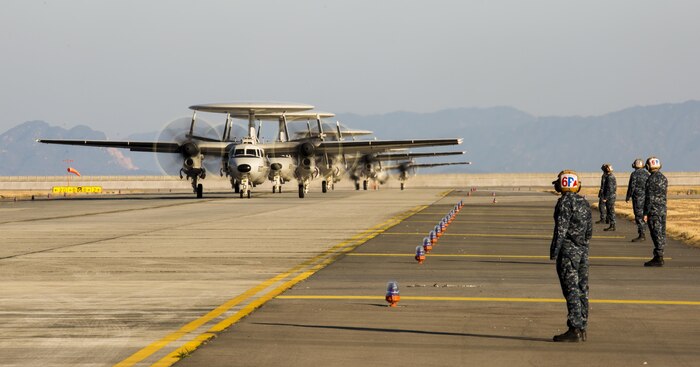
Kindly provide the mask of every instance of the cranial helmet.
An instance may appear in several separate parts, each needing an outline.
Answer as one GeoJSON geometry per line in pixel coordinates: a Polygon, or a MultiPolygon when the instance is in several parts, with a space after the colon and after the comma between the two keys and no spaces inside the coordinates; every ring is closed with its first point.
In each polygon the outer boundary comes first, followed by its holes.
{"type": "Polygon", "coordinates": [[[646,167],[649,172],[654,172],[658,171],[662,167],[661,163],[659,159],[653,156],[647,159],[646,163],[646,167]]]}
{"type": "Polygon", "coordinates": [[[601,170],[605,173],[609,173],[613,172],[613,169],[611,165],[612,164],[606,163],[601,166],[601,170]]]}
{"type": "Polygon", "coordinates": [[[571,170],[564,170],[559,173],[557,178],[558,179],[552,182],[556,191],[559,192],[571,192],[578,193],[581,189],[581,183],[576,172],[571,170]]]}
{"type": "Polygon", "coordinates": [[[635,159],[632,165],[632,167],[636,169],[640,169],[644,167],[644,163],[640,158],[636,158],[638,159],[635,159]]]}

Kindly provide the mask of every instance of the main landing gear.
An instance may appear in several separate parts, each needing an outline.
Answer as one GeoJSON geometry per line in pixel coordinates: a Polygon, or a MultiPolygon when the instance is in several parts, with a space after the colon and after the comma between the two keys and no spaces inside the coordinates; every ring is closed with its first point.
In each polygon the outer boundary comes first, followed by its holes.
{"type": "Polygon", "coordinates": [[[302,180],[304,181],[300,181],[298,185],[299,194],[299,198],[304,198],[306,193],[308,193],[309,189],[309,185],[310,181],[308,180],[302,180]]]}
{"type": "Polygon", "coordinates": [[[203,185],[200,183],[198,183],[198,179],[204,179],[206,176],[206,170],[203,168],[189,170],[185,170],[184,168],[180,170],[180,177],[182,180],[185,176],[190,180],[192,185],[193,191],[198,199],[203,197],[203,185]]]}

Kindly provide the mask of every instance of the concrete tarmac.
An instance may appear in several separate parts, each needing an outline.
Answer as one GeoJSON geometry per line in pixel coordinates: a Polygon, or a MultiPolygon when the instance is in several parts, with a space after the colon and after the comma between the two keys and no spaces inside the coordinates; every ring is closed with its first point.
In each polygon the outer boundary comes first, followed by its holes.
{"type": "Polygon", "coordinates": [[[697,366],[700,360],[700,250],[669,239],[665,268],[646,268],[641,265],[651,257],[652,242],[630,243],[636,232],[633,223],[619,217],[617,232],[603,232],[604,225],[595,225],[590,254],[590,316],[586,343],[552,343],[551,337],[566,330],[566,311],[553,262],[548,259],[553,222],[552,217],[555,195],[498,191],[495,204],[490,191],[479,191],[467,198],[467,192],[457,191],[389,228],[267,303],[215,337],[192,353],[182,349],[176,366],[356,366],[360,365],[419,366],[697,366]],[[421,266],[413,258],[414,250],[426,234],[461,198],[467,204],[421,266]],[[398,280],[402,299],[395,308],[388,307],[383,297],[389,280],[398,280]]]}
{"type": "Polygon", "coordinates": [[[444,189],[360,191],[338,190],[325,194],[311,192],[301,201],[294,188],[280,195],[255,190],[253,199],[238,199],[231,193],[206,193],[205,199],[197,200],[191,194],[167,195],[104,196],[0,203],[0,366],[144,366],[156,364],[188,343],[207,337],[210,329],[221,329],[233,323],[242,310],[252,309],[268,295],[303,279],[374,235],[382,228],[404,217],[406,212],[439,199],[444,189]]]}

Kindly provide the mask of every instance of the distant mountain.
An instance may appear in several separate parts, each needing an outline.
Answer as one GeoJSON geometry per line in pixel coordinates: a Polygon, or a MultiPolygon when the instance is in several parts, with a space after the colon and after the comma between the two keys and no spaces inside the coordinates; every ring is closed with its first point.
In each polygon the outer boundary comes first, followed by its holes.
{"type": "Polygon", "coordinates": [[[356,128],[373,130],[378,138],[455,137],[465,138],[461,148],[467,151],[466,160],[472,160],[474,165],[455,169],[466,172],[555,172],[567,168],[583,171],[598,171],[602,163],[609,162],[618,170],[627,170],[636,157],[645,158],[653,154],[661,158],[665,171],[700,171],[700,101],[689,101],[684,103],[634,107],[601,116],[579,117],[536,117],[510,107],[452,109],[429,113],[398,112],[380,115],[338,114],[338,120],[356,128]]]}
{"type": "MultiPolygon", "coordinates": [[[[71,164],[83,175],[142,175],[161,174],[154,162],[149,165],[133,161],[131,157],[134,153],[125,150],[101,148],[92,148],[42,144],[35,142],[37,138],[54,139],[73,139],[102,140],[106,139],[105,133],[83,126],[78,126],[68,129],[52,126],[43,121],[30,121],[19,125],[3,133],[0,137],[0,175],[65,175],[68,163],[63,160],[70,159],[74,160],[71,164]]],[[[153,159],[153,154],[145,154],[141,159],[153,159]]]]}
{"type": "MultiPolygon", "coordinates": [[[[457,147],[438,147],[429,150],[467,150],[466,156],[421,160],[425,162],[470,160],[473,166],[452,166],[425,170],[421,172],[556,172],[566,168],[582,171],[597,171],[602,163],[609,162],[618,170],[628,170],[631,163],[636,157],[645,158],[653,154],[661,158],[665,171],[700,171],[700,101],[689,101],[684,103],[634,107],[600,116],[574,117],[555,116],[537,117],[510,107],[448,109],[430,113],[396,112],[378,115],[338,114],[337,119],[354,129],[372,130],[379,139],[464,137],[464,145],[457,147]]],[[[39,144],[34,141],[38,138],[73,139],[106,139],[105,134],[85,126],[77,126],[68,130],[40,121],[31,121],[19,125],[0,135],[0,175],[63,175],[67,166],[63,159],[75,159],[74,166],[86,175],[139,175],[162,174],[154,154],[133,152],[124,150],[39,144]]],[[[150,141],[156,139],[158,132],[132,134],[122,140],[150,141]]],[[[265,124],[266,135],[277,129],[265,124]]]]}

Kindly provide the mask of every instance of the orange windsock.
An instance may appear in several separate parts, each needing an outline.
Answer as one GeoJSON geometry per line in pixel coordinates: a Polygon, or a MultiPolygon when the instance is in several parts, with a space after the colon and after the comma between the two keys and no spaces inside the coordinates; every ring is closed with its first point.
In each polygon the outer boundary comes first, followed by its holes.
{"type": "Polygon", "coordinates": [[[75,174],[77,176],[81,176],[79,172],[75,169],[71,167],[68,167],[67,170],[67,172],[75,174]]]}

